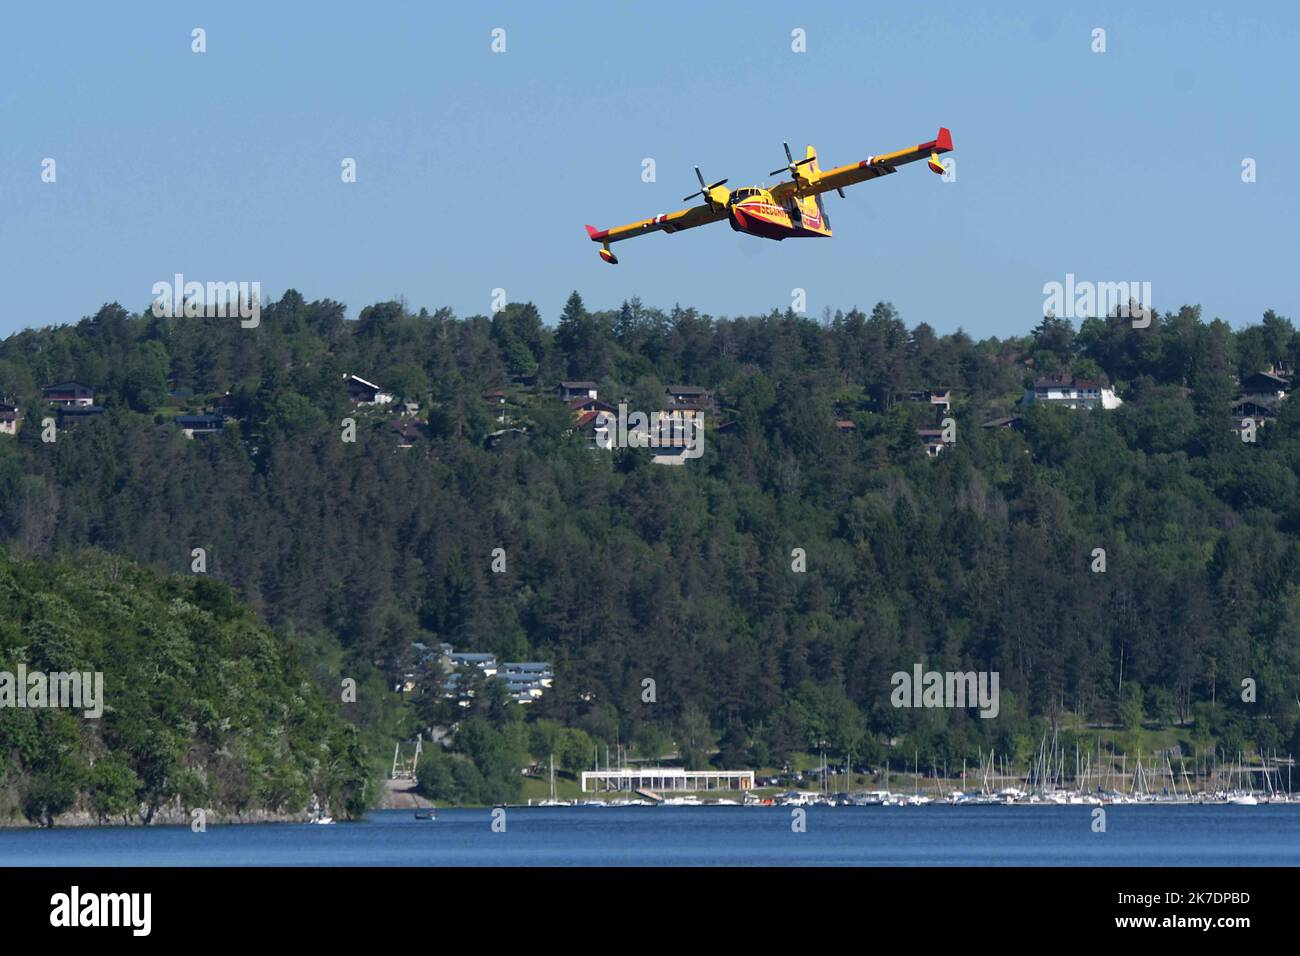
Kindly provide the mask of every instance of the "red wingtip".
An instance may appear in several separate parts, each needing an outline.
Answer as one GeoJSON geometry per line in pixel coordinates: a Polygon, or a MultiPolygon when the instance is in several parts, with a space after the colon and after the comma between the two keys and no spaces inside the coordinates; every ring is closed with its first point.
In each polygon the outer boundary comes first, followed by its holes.
{"type": "Polygon", "coordinates": [[[593,226],[588,224],[585,227],[590,239],[593,241],[601,241],[608,237],[608,230],[598,230],[593,226]]]}
{"type": "Polygon", "coordinates": [[[942,152],[951,151],[953,147],[951,135],[949,129],[945,127],[941,127],[936,140],[936,151],[942,152]]]}

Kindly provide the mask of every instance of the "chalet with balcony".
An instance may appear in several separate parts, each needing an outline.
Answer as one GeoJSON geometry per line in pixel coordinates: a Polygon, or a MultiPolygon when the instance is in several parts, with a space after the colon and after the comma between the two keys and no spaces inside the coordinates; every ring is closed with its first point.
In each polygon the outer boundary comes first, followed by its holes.
{"type": "Polygon", "coordinates": [[[714,400],[713,395],[704,387],[685,385],[668,385],[665,390],[670,408],[682,408],[698,410],[705,410],[712,407],[714,400]]]}
{"type": "Polygon", "coordinates": [[[1278,403],[1286,397],[1289,389],[1289,380],[1272,373],[1260,371],[1255,373],[1240,382],[1240,400],[1252,401],[1261,404],[1278,403]]]}
{"type": "Polygon", "coordinates": [[[589,381],[562,381],[557,387],[557,395],[562,400],[568,402],[578,398],[585,398],[596,399],[598,395],[597,383],[589,381]]]}
{"type": "Polygon", "coordinates": [[[63,407],[90,407],[94,405],[94,390],[90,386],[74,381],[65,381],[45,386],[43,392],[45,400],[52,405],[63,407]]]}
{"type": "Polygon", "coordinates": [[[1112,388],[1103,386],[1099,383],[1065,374],[1037,379],[1025,393],[1023,404],[1046,404],[1072,408],[1095,408],[1112,409],[1117,408],[1123,403],[1112,388]]]}

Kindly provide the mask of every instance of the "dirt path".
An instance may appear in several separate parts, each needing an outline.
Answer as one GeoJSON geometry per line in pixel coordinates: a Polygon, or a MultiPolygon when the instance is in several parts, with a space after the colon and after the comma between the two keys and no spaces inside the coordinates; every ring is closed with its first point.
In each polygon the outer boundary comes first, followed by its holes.
{"type": "Polygon", "coordinates": [[[426,809],[435,805],[414,792],[414,782],[410,780],[395,780],[389,779],[384,781],[383,789],[377,809],[426,809]]]}

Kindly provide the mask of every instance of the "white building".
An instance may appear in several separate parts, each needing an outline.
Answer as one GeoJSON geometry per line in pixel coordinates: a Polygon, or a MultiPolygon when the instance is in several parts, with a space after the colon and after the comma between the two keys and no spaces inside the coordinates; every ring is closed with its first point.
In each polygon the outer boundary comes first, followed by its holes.
{"type": "Polygon", "coordinates": [[[1068,375],[1045,378],[1035,381],[1032,388],[1026,390],[1023,404],[1043,403],[1072,408],[1093,408],[1100,407],[1107,410],[1117,408],[1123,403],[1113,389],[1088,380],[1078,379],[1068,375]]]}

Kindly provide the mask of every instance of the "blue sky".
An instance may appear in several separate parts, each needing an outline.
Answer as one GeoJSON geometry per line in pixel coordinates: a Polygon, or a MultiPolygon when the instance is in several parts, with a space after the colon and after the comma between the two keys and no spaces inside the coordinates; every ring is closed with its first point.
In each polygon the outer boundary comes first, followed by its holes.
{"type": "Polygon", "coordinates": [[[260,3],[16,4],[0,11],[0,251],[6,296],[0,331],[76,320],[115,299],[134,311],[148,306],[152,284],[181,271],[188,279],[258,281],[273,298],[288,288],[345,302],[352,317],[366,304],[403,295],[412,308],[449,306],[459,315],[488,312],[493,289],[537,303],[549,323],[575,287],[592,307],[614,307],[630,296],[667,308],[678,302],[721,317],[788,307],[792,288],[805,288],[809,313],[892,300],[905,321],[982,336],[1023,334],[1038,320],[1046,281],[1149,281],[1159,310],[1191,302],[1239,326],[1271,307],[1300,321],[1296,228],[1300,188],[1288,164],[1300,155],[1300,86],[1294,77],[1295,4],[1000,4],[994,13],[963,4],[557,2],[544,4],[315,3],[298,7],[260,3]],[[775,182],[765,173],[784,163],[781,142],[817,145],[825,168],[932,139],[941,124],[953,130],[957,179],[947,184],[918,164],[827,199],[835,238],[772,242],[733,233],[725,224],[618,244],[619,266],[602,264],[582,225],[607,227],[676,208],[696,186],[692,165],[735,186],[775,182]],[[207,53],[190,52],[192,27],[207,30],[207,53]],[[357,183],[340,182],[342,158],[357,160],[357,183]],[[41,161],[57,160],[57,183],[41,183],[41,161]],[[506,29],[506,53],[491,53],[491,30],[506,29]],[[1241,182],[1243,158],[1256,159],[1257,183],[1241,182]],[[791,52],[792,29],[806,30],[807,53],[791,52]],[[1105,28],[1107,52],[1091,52],[1091,31],[1105,28]],[[641,182],[642,159],[655,159],[657,182],[641,182]]]}

